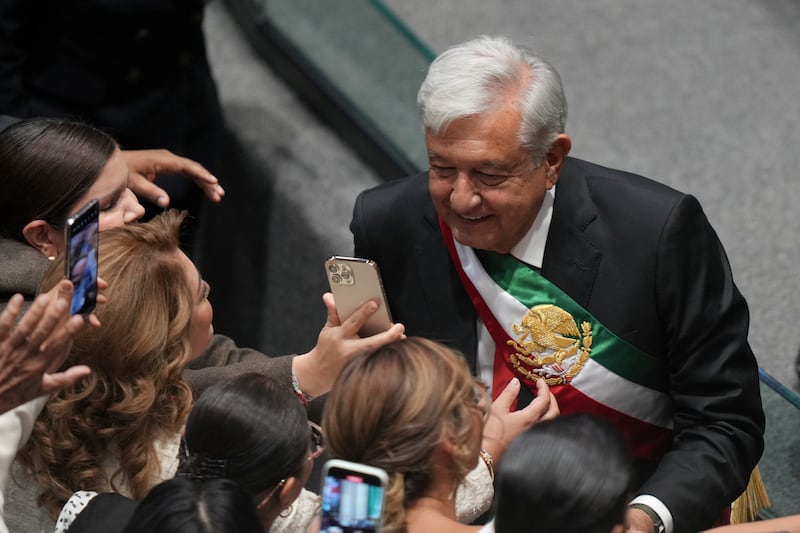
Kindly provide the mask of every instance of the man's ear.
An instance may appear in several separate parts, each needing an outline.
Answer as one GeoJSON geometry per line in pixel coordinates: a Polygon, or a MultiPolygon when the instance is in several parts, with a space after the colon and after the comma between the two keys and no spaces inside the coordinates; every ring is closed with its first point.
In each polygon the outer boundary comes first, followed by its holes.
{"type": "Polygon", "coordinates": [[[55,257],[63,249],[64,239],[61,233],[43,220],[39,219],[30,222],[23,227],[22,233],[28,243],[49,258],[55,257]]]}
{"type": "Polygon", "coordinates": [[[546,160],[548,168],[547,179],[550,186],[555,185],[562,166],[571,148],[571,138],[566,134],[561,133],[557,136],[546,156],[546,160]]]}

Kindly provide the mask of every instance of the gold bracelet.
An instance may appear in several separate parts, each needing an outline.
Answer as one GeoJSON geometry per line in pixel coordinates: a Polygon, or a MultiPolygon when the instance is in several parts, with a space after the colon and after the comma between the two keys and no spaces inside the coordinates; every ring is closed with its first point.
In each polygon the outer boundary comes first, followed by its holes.
{"type": "Polygon", "coordinates": [[[489,472],[490,476],[492,482],[494,482],[495,476],[495,468],[494,461],[489,452],[482,448],[481,448],[479,453],[481,458],[484,462],[489,472]]]}

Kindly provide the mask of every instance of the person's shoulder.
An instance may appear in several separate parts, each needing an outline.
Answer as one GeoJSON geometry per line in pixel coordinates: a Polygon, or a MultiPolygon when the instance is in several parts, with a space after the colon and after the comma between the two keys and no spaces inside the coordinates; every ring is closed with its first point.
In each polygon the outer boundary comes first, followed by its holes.
{"type": "Polygon", "coordinates": [[[46,257],[37,250],[30,246],[13,239],[0,238],[0,293],[11,295],[17,292],[21,293],[28,299],[32,299],[40,281],[50,264],[46,257]]]}
{"type": "Polygon", "coordinates": [[[75,516],[69,528],[67,533],[96,532],[108,533],[123,530],[133,514],[137,505],[136,501],[116,493],[101,493],[92,498],[75,516]]]}
{"type": "Polygon", "coordinates": [[[652,221],[662,220],[670,215],[679,204],[687,202],[697,204],[692,196],[677,190],[661,182],[630,172],[607,167],[570,157],[565,164],[557,185],[557,199],[560,194],[580,196],[584,194],[589,198],[591,203],[601,214],[605,213],[615,218],[646,218],[652,221]]]}
{"type": "Polygon", "coordinates": [[[663,183],[636,173],[600,165],[592,162],[570,157],[565,162],[563,174],[567,176],[584,178],[590,190],[595,191],[611,190],[613,192],[623,192],[627,191],[631,194],[653,195],[674,199],[685,196],[685,194],[663,183]]]}
{"type": "Polygon", "coordinates": [[[428,173],[425,171],[414,175],[395,179],[391,179],[374,187],[367,189],[359,194],[359,201],[373,203],[378,202],[382,203],[398,201],[405,202],[428,198],[428,173]]]}

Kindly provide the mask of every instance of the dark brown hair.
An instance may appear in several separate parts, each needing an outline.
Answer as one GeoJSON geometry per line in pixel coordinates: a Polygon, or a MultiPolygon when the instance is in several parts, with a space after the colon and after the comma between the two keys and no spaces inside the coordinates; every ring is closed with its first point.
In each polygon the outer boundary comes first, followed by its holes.
{"type": "Polygon", "coordinates": [[[46,118],[33,118],[20,121],[0,132],[0,236],[24,241],[22,230],[32,220],[41,219],[57,229],[62,227],[68,215],[75,207],[76,202],[90,189],[117,148],[116,142],[105,133],[87,124],[62,119],[46,118]]]}

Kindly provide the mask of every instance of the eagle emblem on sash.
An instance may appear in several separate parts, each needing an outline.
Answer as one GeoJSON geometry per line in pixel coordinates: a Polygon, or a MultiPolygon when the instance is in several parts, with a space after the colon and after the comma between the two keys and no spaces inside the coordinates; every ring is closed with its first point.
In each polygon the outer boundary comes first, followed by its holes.
{"type": "Polygon", "coordinates": [[[592,341],[592,331],[590,322],[582,322],[580,330],[571,314],[561,308],[551,304],[533,306],[518,323],[512,323],[513,332],[518,336],[517,340],[508,340],[507,344],[513,347],[515,351],[511,353],[509,361],[514,370],[529,380],[544,379],[549,386],[568,383],[578,374],[590,356],[592,341]]]}

